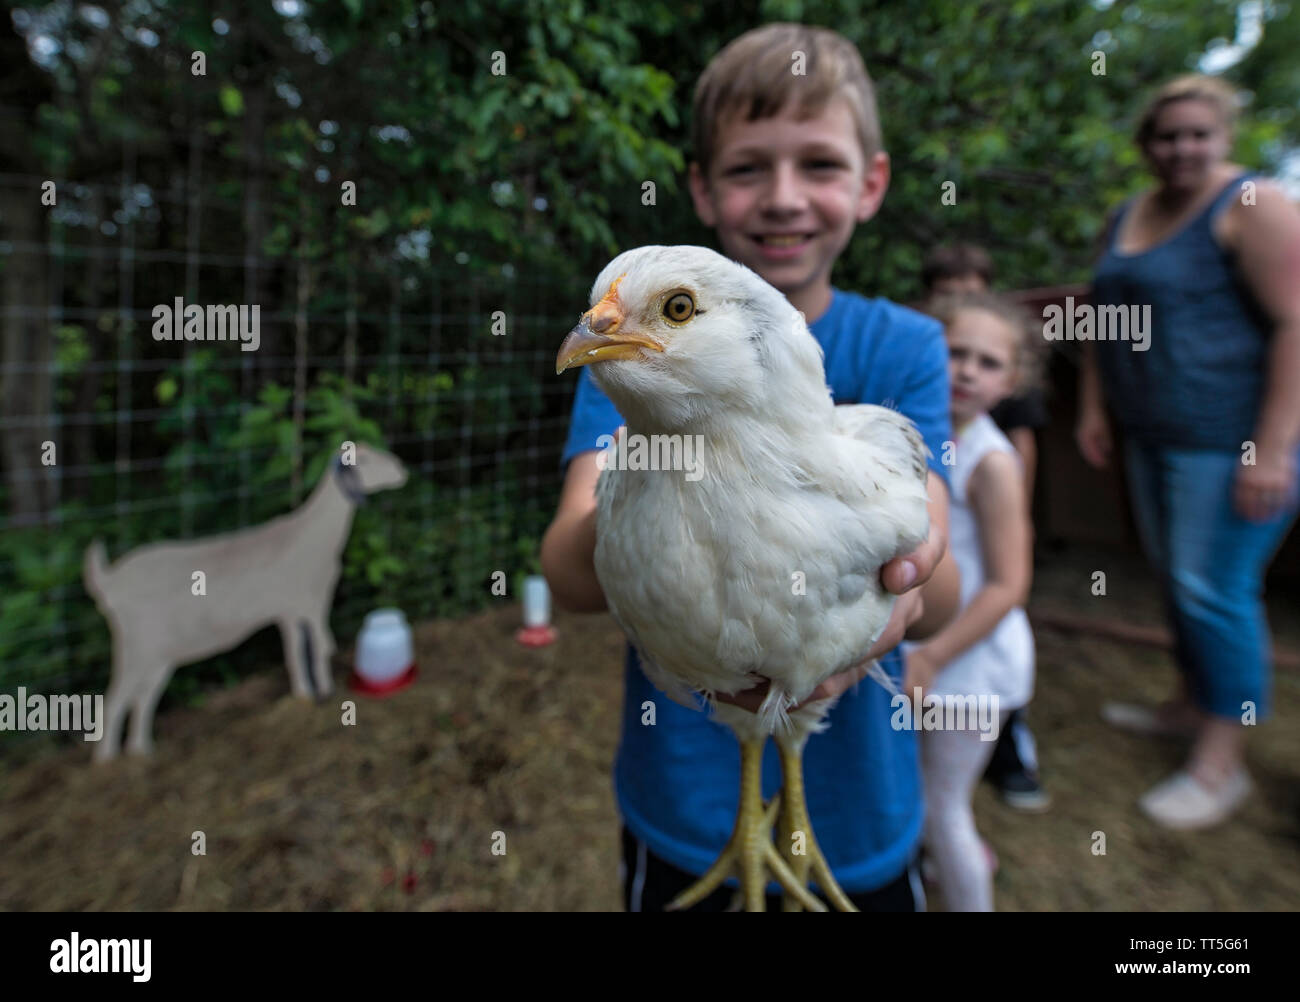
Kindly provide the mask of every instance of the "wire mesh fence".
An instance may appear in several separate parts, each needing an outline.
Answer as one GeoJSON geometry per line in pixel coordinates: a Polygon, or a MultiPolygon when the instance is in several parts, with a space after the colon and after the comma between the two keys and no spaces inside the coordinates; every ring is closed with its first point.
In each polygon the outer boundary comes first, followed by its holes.
{"type": "MultiPolygon", "coordinates": [[[[124,172],[100,184],[55,180],[58,204],[49,208],[49,242],[0,241],[6,337],[0,372],[6,391],[0,420],[0,691],[103,691],[110,661],[110,631],[81,584],[83,551],[102,538],[112,559],[145,542],[196,538],[260,523],[298,506],[344,441],[370,442],[396,453],[411,473],[403,490],[376,495],[357,511],[333,608],[333,628],[346,639],[369,608],[393,603],[413,618],[458,615],[492,600],[492,573],[505,572],[512,596],[522,575],[536,568],[537,542],[554,508],[573,382],[554,377],[554,353],[586,290],[575,276],[460,260],[434,262],[418,238],[400,238],[387,250],[336,239],[329,216],[318,213],[276,251],[252,256],[223,249],[240,229],[243,204],[223,199],[219,182],[161,186],[124,172]],[[258,306],[259,342],[185,340],[179,314],[173,340],[162,340],[158,306],[258,306]]],[[[278,640],[270,630],[236,653],[177,676],[172,697],[279,656],[278,640]]],[[[44,177],[2,175],[6,198],[41,200],[44,177]]]]}

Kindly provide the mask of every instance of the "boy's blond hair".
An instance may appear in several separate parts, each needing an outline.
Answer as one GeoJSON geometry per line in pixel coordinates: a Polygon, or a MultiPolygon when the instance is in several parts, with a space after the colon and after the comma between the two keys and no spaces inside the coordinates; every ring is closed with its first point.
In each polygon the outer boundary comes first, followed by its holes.
{"type": "Polygon", "coordinates": [[[1188,74],[1176,78],[1164,84],[1151,97],[1141,113],[1135,132],[1135,138],[1139,148],[1144,148],[1152,136],[1160,112],[1171,102],[1191,99],[1204,101],[1213,107],[1224,127],[1230,141],[1234,136],[1238,110],[1237,92],[1230,84],[1220,78],[1199,74],[1188,74]]]}
{"type": "Polygon", "coordinates": [[[869,161],[883,146],[873,85],[856,47],[844,37],[829,29],[790,23],[772,23],[739,35],[712,58],[699,79],[694,94],[692,131],[693,153],[705,175],[712,164],[717,134],[724,120],[739,115],[747,122],[775,116],[792,103],[804,115],[817,115],[835,98],[845,99],[851,111],[860,145],[869,161]]]}

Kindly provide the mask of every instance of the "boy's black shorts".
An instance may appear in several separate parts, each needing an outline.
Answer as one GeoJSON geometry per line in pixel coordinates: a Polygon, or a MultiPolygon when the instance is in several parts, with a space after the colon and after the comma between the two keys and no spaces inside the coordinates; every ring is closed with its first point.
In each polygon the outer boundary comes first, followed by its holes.
{"type": "MultiPolygon", "coordinates": [[[[669,902],[698,879],[695,875],[679,869],[656,856],[624,826],[621,831],[623,856],[621,868],[624,907],[627,911],[662,912],[669,902]]],[[[874,891],[847,895],[855,906],[863,912],[912,912],[925,910],[925,900],[917,865],[914,860],[894,881],[874,891]]],[[[723,885],[688,911],[723,912],[730,906],[735,890],[723,885]]],[[[767,911],[780,911],[782,905],[780,896],[767,895],[767,911]]]]}

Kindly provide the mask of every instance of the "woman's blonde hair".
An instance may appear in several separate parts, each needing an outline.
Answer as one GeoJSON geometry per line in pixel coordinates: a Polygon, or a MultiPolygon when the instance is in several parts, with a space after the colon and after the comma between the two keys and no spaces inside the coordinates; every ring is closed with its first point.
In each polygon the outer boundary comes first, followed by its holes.
{"type": "Polygon", "coordinates": [[[1238,111],[1238,96],[1236,90],[1222,78],[1198,74],[1188,74],[1174,79],[1164,84],[1152,95],[1139,118],[1135,132],[1135,138],[1139,147],[1145,148],[1153,133],[1159,113],[1169,104],[1181,100],[1201,100],[1211,105],[1215,110],[1231,141],[1234,135],[1238,111]]]}

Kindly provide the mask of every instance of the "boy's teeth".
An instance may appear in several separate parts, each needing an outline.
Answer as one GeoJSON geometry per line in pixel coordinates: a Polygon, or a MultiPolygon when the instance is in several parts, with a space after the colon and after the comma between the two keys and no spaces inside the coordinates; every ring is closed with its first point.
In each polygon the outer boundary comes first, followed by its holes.
{"type": "Polygon", "coordinates": [[[763,242],[769,244],[777,246],[792,246],[804,241],[803,235],[791,235],[781,236],[769,235],[762,238],[763,242]]]}

